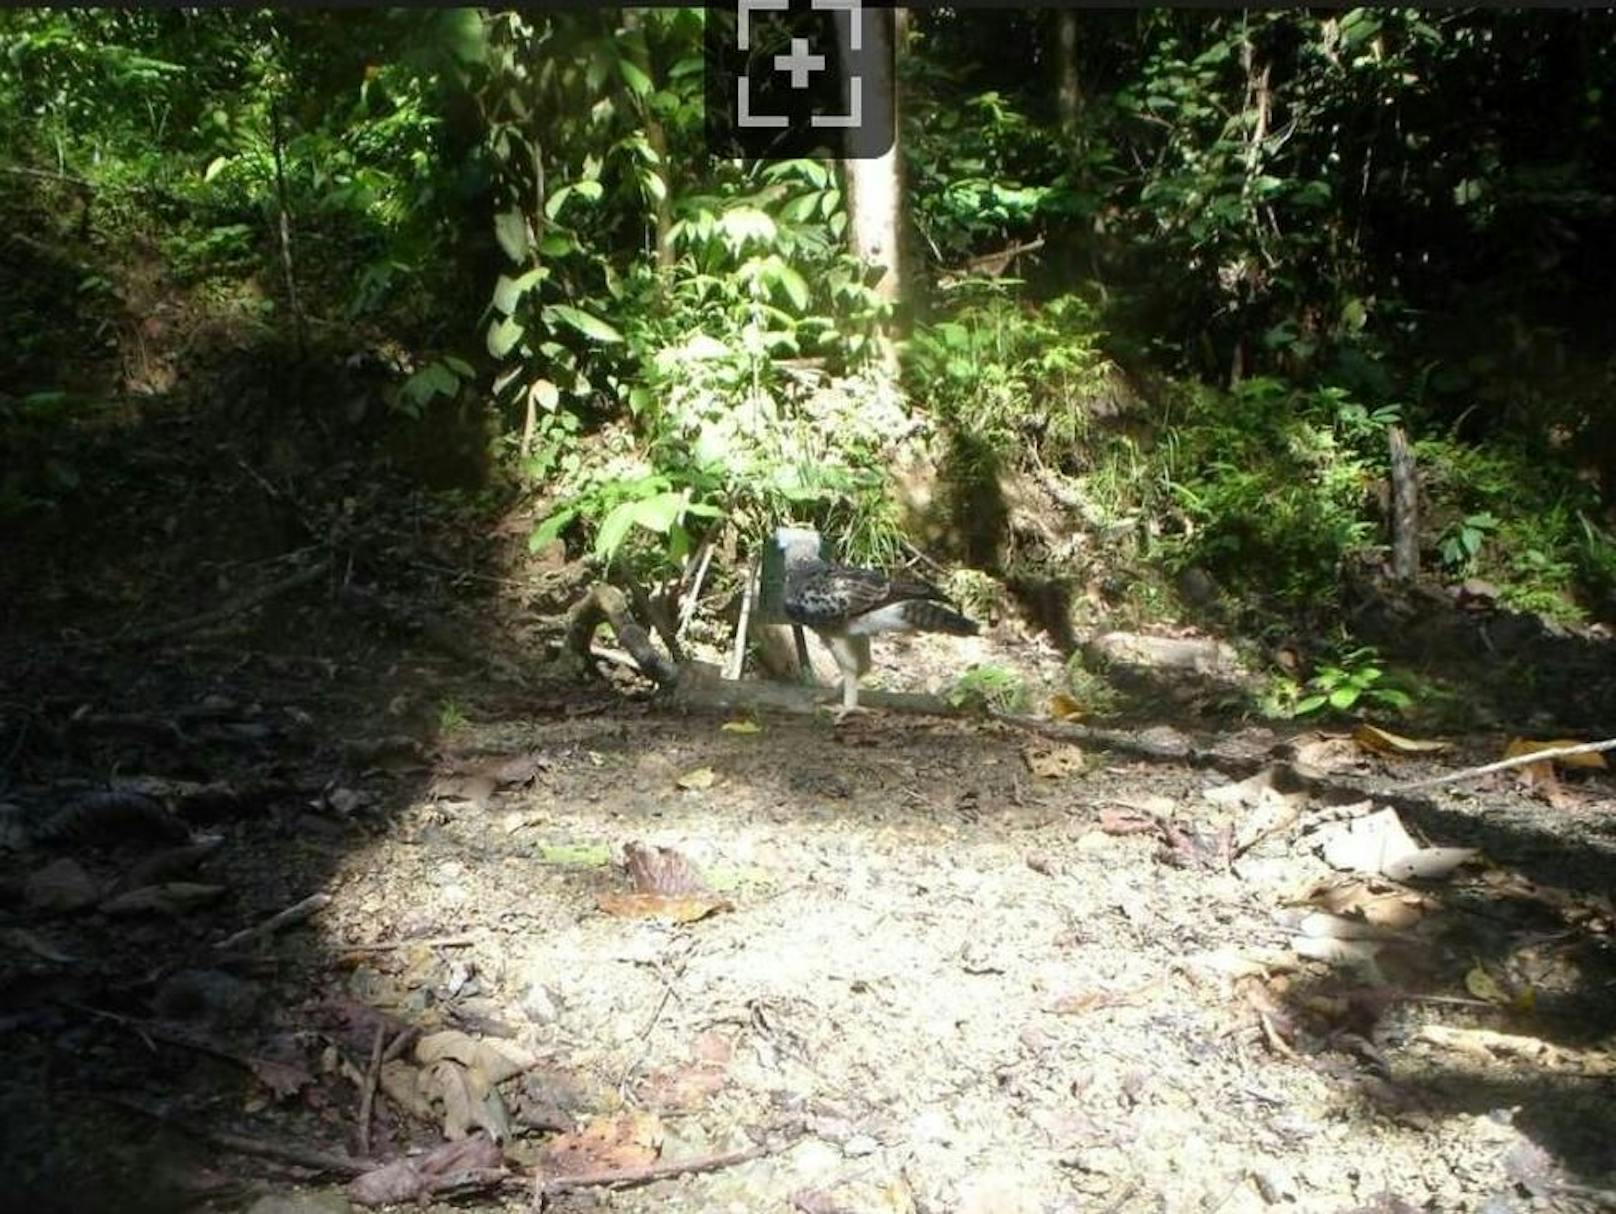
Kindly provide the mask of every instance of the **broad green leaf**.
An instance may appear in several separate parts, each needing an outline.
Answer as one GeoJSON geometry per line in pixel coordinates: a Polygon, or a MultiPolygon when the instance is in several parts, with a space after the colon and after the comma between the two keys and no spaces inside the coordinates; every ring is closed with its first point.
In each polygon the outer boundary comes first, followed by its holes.
{"type": "Polygon", "coordinates": [[[792,267],[782,264],[777,270],[777,280],[789,297],[794,306],[800,311],[806,310],[810,295],[808,285],[801,275],[792,267]]]}
{"type": "Polygon", "coordinates": [[[606,517],[597,533],[594,549],[595,555],[604,559],[610,559],[622,542],[634,522],[639,501],[633,500],[618,504],[606,517]]]}
{"type": "Polygon", "coordinates": [[[464,63],[480,62],[485,56],[486,50],[483,21],[480,8],[460,8],[445,11],[440,15],[439,24],[444,41],[457,59],[464,63]]]}
{"type": "Polygon", "coordinates": [[[534,381],[529,390],[531,398],[536,405],[548,412],[553,412],[559,404],[559,392],[555,384],[546,378],[534,381]]]}
{"type": "Polygon", "coordinates": [[[557,258],[562,257],[574,251],[576,247],[570,237],[559,233],[548,233],[541,240],[539,244],[539,251],[544,257],[557,258]]]}
{"type": "Polygon", "coordinates": [[[527,224],[525,218],[519,210],[512,210],[500,213],[495,216],[495,232],[498,242],[503,250],[512,261],[520,263],[525,260],[529,247],[527,224]]]}
{"type": "Polygon", "coordinates": [[[1358,688],[1349,685],[1337,688],[1329,694],[1328,701],[1331,706],[1339,710],[1345,710],[1349,708],[1358,700],[1360,693],[1358,688]]]}
{"type": "Polygon", "coordinates": [[[546,201],[544,210],[547,218],[554,220],[576,188],[571,185],[564,185],[552,193],[546,201]]]}
{"type": "Polygon", "coordinates": [[[619,70],[628,88],[638,97],[643,97],[650,93],[653,87],[651,79],[644,70],[628,59],[619,59],[619,70]]]}
{"type": "Polygon", "coordinates": [[[546,547],[560,536],[562,532],[578,514],[577,508],[568,507],[551,514],[537,526],[529,538],[528,547],[530,552],[536,552],[546,547]]]}
{"type": "Polygon", "coordinates": [[[666,533],[683,513],[686,505],[685,496],[682,492],[669,491],[638,501],[633,517],[635,523],[648,529],[660,533],[666,533]]]}
{"type": "Polygon", "coordinates": [[[513,279],[503,275],[499,276],[493,294],[493,304],[503,314],[509,316],[515,312],[523,296],[535,285],[548,275],[548,270],[543,267],[536,267],[513,279]]]}
{"type": "Polygon", "coordinates": [[[445,356],[443,362],[457,375],[464,379],[474,378],[476,373],[473,367],[464,360],[454,356],[445,356]]]}
{"type": "Polygon", "coordinates": [[[604,344],[615,343],[623,340],[621,333],[605,321],[589,313],[568,305],[556,304],[546,309],[547,316],[559,320],[573,328],[587,337],[604,344]]]}
{"type": "Polygon", "coordinates": [[[231,157],[219,156],[212,160],[207,167],[204,176],[204,182],[210,182],[229,164],[231,157]]]}
{"type": "Polygon", "coordinates": [[[487,347],[491,355],[496,358],[504,358],[525,332],[524,326],[513,318],[506,317],[490,325],[487,336],[487,347]]]}

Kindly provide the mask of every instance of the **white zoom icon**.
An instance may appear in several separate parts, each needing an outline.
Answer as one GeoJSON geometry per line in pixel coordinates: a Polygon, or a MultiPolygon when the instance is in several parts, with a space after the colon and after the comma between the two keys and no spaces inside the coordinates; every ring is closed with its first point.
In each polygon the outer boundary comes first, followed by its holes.
{"type": "MultiPolygon", "coordinates": [[[[826,56],[811,52],[808,38],[792,37],[789,53],[774,56],[773,66],[776,71],[789,76],[791,90],[807,90],[812,74],[826,70],[826,56]]],[[[750,78],[743,74],[736,80],[738,125],[743,128],[784,128],[790,123],[786,115],[754,114],[751,107],[750,78]]],[[[857,128],[862,118],[862,77],[856,73],[848,76],[849,108],[847,114],[831,115],[813,114],[809,124],[816,128],[857,128]]],[[[810,8],[815,12],[838,11],[849,14],[849,48],[854,53],[862,50],[862,11],[860,0],[810,0],[810,8]]],[[[738,0],[738,50],[750,51],[750,17],[753,12],[789,11],[790,0],[738,0]]]]}

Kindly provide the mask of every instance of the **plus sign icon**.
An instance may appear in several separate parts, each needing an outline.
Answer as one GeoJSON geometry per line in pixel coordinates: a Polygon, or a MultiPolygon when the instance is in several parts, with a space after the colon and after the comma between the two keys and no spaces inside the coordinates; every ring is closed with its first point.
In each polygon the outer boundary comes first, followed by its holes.
{"type": "Polygon", "coordinates": [[[714,154],[726,157],[769,160],[829,155],[845,159],[877,158],[889,152],[893,142],[894,96],[892,11],[861,0],[737,0],[732,4],[706,8],[706,110],[708,145],[714,154]]]}

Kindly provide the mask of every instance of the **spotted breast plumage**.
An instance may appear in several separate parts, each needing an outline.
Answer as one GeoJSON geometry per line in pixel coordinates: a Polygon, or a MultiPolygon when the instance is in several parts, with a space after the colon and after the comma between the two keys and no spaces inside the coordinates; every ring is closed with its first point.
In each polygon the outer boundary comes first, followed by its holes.
{"type": "Polygon", "coordinates": [[[789,537],[784,544],[785,567],[784,612],[789,621],[812,629],[824,639],[843,675],[843,702],[838,721],[858,710],[858,680],[870,667],[870,636],[880,633],[924,631],[966,636],[978,634],[978,624],[956,611],[937,587],[920,580],[871,569],[831,564],[819,558],[817,536],[805,532],[801,538],[789,537]]]}

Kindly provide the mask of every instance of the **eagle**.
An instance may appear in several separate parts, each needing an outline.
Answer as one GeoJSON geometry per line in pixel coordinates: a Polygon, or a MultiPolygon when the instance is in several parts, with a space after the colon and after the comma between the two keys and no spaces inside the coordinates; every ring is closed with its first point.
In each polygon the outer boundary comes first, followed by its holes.
{"type": "Polygon", "coordinates": [[[818,633],[832,653],[843,676],[843,703],[835,718],[839,723],[858,710],[859,680],[870,668],[870,637],[876,633],[921,631],[966,636],[977,635],[980,625],[955,610],[938,587],[911,577],[890,575],[879,570],[827,563],[820,558],[818,534],[804,530],[783,530],[780,534],[784,563],[783,611],[788,620],[818,633]]]}

